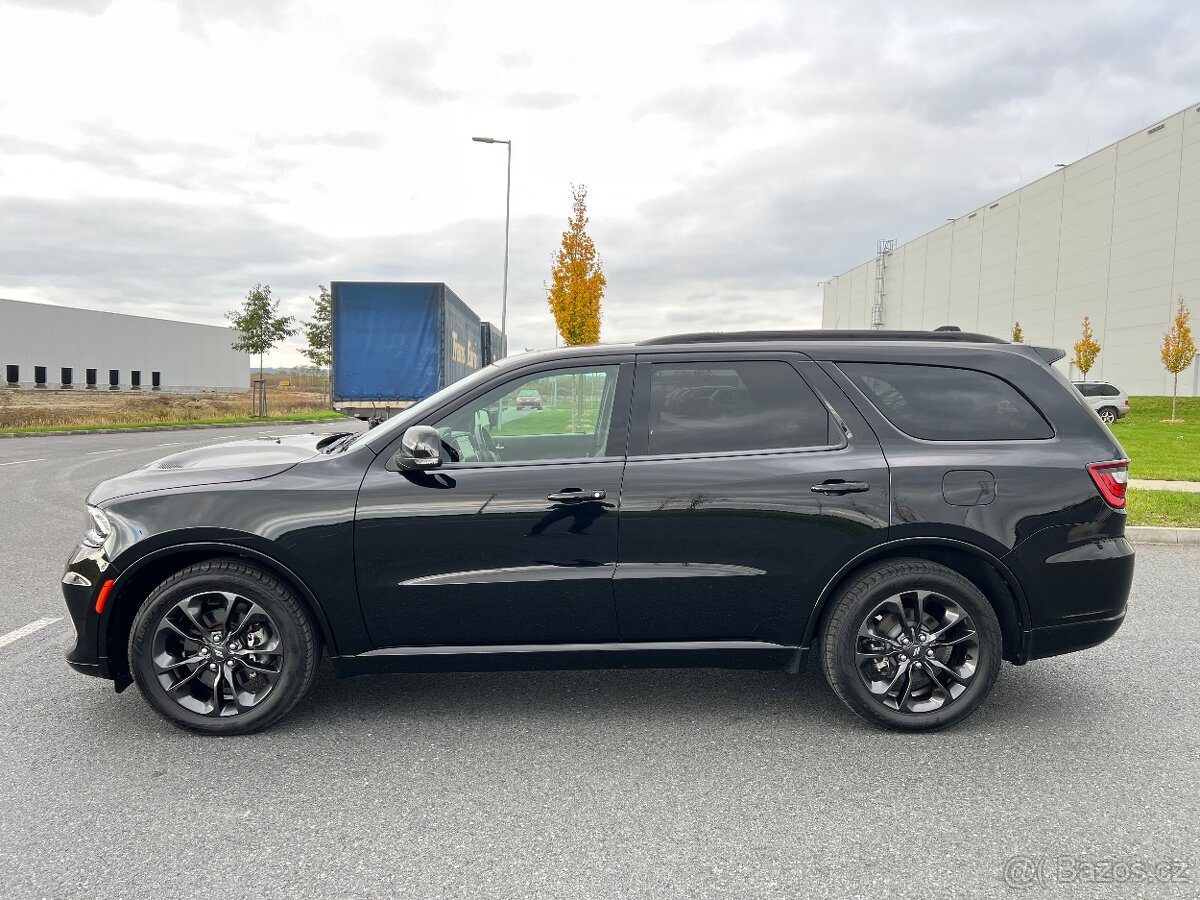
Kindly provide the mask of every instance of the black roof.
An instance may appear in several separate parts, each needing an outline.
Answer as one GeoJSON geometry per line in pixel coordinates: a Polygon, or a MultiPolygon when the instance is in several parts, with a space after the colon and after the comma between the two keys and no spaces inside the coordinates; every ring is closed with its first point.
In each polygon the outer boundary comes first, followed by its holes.
{"type": "Polygon", "coordinates": [[[640,341],[637,346],[707,343],[801,341],[921,341],[987,343],[1010,343],[994,336],[968,332],[941,330],[936,331],[847,329],[831,330],[773,330],[729,332],[697,332],[664,336],[640,341]]]}

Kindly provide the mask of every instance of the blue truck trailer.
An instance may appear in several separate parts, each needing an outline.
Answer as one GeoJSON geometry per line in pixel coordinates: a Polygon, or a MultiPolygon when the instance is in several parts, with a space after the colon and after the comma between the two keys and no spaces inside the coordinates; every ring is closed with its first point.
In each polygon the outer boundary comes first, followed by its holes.
{"type": "Polygon", "coordinates": [[[402,409],[484,366],[480,318],[443,282],[336,282],[331,283],[332,313],[332,398],[335,409],[362,418],[386,418],[390,413],[402,409]]]}

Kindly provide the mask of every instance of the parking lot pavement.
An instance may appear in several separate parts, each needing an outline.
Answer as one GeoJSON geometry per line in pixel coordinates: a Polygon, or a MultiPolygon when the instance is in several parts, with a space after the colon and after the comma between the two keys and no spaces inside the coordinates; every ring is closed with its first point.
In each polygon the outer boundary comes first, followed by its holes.
{"type": "MultiPolygon", "coordinates": [[[[203,739],[177,730],[151,713],[133,690],[117,696],[106,683],[72,673],[62,660],[71,626],[62,618],[0,646],[0,860],[4,898],[347,897],[886,897],[1197,897],[1200,889],[1195,788],[1200,781],[1200,704],[1191,673],[1200,649],[1194,586],[1200,547],[1141,546],[1128,622],[1112,641],[1090,651],[1004,669],[991,701],[961,727],[935,735],[897,735],[876,730],[845,712],[817,674],[689,671],[403,675],[336,681],[325,667],[312,695],[275,729],[245,738],[203,739]],[[1149,883],[1124,869],[1090,865],[1172,863],[1174,883],[1149,883]],[[1031,878],[1026,856],[1044,883],[1012,890],[1004,878],[1031,878]]],[[[153,457],[125,436],[108,436],[28,454],[57,460],[17,482],[0,473],[6,502],[2,634],[43,618],[63,616],[56,579],[82,524],[82,497],[90,482],[153,457]]]]}

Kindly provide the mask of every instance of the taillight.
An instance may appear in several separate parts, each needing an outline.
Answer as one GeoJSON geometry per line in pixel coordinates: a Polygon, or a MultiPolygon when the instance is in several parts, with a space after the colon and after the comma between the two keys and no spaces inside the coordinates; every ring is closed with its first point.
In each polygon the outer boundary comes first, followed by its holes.
{"type": "Polygon", "coordinates": [[[1093,463],[1087,466],[1088,471],[1104,500],[1111,506],[1117,509],[1124,509],[1126,505],[1126,495],[1128,483],[1128,474],[1129,460],[1111,462],[1093,463]]]}
{"type": "Polygon", "coordinates": [[[1130,402],[1128,398],[1127,397],[1124,401],[1124,406],[1128,407],[1130,406],[1130,402]]]}

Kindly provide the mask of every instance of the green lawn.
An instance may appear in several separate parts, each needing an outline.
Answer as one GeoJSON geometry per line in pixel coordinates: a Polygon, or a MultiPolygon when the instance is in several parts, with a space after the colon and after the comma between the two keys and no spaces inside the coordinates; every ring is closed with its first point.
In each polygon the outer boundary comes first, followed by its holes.
{"type": "Polygon", "coordinates": [[[1131,459],[1130,477],[1135,478],[1200,481],[1200,398],[1179,398],[1177,415],[1184,421],[1178,424],[1163,423],[1170,415],[1171,398],[1138,396],[1130,398],[1130,415],[1112,426],[1112,430],[1131,459]]]}
{"type": "Polygon", "coordinates": [[[592,432],[599,408],[592,402],[585,407],[583,427],[571,424],[577,415],[574,405],[561,405],[557,407],[529,411],[519,416],[505,421],[497,428],[490,431],[496,436],[513,435],[544,435],[592,432]]]}
{"type": "Polygon", "coordinates": [[[1169,491],[1130,489],[1127,496],[1128,524],[1171,527],[1200,527],[1200,494],[1169,491]]]}
{"type": "Polygon", "coordinates": [[[319,419],[345,419],[342,414],[332,410],[305,411],[263,418],[239,417],[170,421],[153,421],[82,425],[58,425],[0,429],[0,434],[35,434],[49,432],[83,432],[116,429],[126,429],[152,427],[184,427],[200,425],[239,424],[260,424],[281,423],[319,419]]]}

